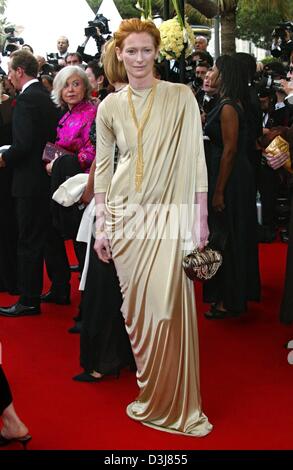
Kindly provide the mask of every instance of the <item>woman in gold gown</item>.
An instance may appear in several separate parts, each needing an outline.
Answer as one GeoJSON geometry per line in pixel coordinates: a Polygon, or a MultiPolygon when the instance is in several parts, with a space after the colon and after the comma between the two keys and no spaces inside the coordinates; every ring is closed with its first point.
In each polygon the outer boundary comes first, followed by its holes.
{"type": "Polygon", "coordinates": [[[192,233],[193,240],[203,249],[208,238],[207,213],[207,179],[199,113],[196,102],[188,86],[155,80],[153,73],[153,67],[160,43],[160,33],[152,22],[132,19],[123,21],[115,35],[116,53],[113,59],[123,63],[129,79],[129,85],[119,92],[108,96],[100,105],[97,117],[97,157],[95,177],[96,215],[96,238],[95,249],[100,259],[106,263],[113,258],[117,271],[123,296],[122,311],[137,366],[137,379],[140,392],[136,400],[127,407],[127,414],[132,418],[157,429],[193,436],[205,436],[213,428],[202,411],[199,384],[199,362],[196,311],[193,284],[185,275],[182,269],[182,260],[188,245],[188,234],[192,233]],[[120,157],[116,171],[112,177],[114,141],[118,146],[120,157]]]}

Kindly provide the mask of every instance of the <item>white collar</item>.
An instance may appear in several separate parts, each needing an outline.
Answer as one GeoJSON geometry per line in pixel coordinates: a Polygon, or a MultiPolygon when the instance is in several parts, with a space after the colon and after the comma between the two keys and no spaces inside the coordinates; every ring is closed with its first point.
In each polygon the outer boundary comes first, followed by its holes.
{"type": "Polygon", "coordinates": [[[22,88],[21,93],[23,93],[30,85],[34,83],[38,83],[39,81],[37,79],[33,79],[31,80],[26,83],[25,84],[22,88]]]}

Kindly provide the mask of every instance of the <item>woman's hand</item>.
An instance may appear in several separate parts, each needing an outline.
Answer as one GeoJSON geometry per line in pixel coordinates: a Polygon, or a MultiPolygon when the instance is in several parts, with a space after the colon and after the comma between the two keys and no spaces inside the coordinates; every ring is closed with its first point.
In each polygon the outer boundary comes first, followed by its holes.
{"type": "Polygon", "coordinates": [[[278,155],[274,156],[270,154],[265,154],[266,159],[268,164],[272,169],[276,170],[282,167],[284,164],[290,157],[288,152],[280,152],[278,155]]]}
{"type": "Polygon", "coordinates": [[[215,211],[217,212],[221,212],[225,209],[224,196],[223,192],[217,191],[214,194],[212,202],[212,206],[215,211]]]}
{"type": "Polygon", "coordinates": [[[88,190],[86,187],[81,197],[79,202],[80,204],[84,204],[85,206],[89,205],[92,200],[94,196],[92,192],[88,191],[88,190]]]}
{"type": "Polygon", "coordinates": [[[105,232],[101,232],[98,237],[97,237],[94,245],[94,249],[100,260],[105,263],[109,264],[109,263],[112,258],[111,252],[110,245],[109,241],[105,232]]]}
{"type": "Polygon", "coordinates": [[[192,239],[195,247],[200,251],[202,251],[208,243],[209,233],[209,229],[207,221],[207,216],[201,216],[198,221],[199,225],[198,226],[194,226],[192,230],[192,239]]]}

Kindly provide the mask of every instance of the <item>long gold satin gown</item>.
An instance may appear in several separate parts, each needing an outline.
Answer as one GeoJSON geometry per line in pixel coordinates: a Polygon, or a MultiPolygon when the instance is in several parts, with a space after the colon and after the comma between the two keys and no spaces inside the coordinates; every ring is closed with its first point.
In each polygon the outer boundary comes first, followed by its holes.
{"type": "MultiPolygon", "coordinates": [[[[128,87],[116,94],[109,95],[99,106],[97,118],[97,161],[95,177],[95,193],[106,193],[106,225],[123,296],[122,310],[137,366],[137,380],[140,392],[136,400],[127,407],[127,414],[134,419],[161,430],[195,436],[203,436],[211,432],[212,426],[202,411],[199,384],[199,358],[197,324],[193,284],[186,276],[182,267],[185,246],[181,240],[187,236],[168,213],[163,218],[164,223],[156,224],[151,216],[146,224],[146,208],[153,204],[159,204],[161,208],[176,207],[187,204],[189,212],[193,211],[195,192],[207,192],[207,179],[199,111],[192,92],[184,85],[161,81],[157,83],[155,96],[150,116],[143,133],[143,152],[144,168],[141,192],[137,192],[135,184],[137,149],[137,131],[131,115],[127,93],[128,87]],[[116,172],[112,175],[114,141],[118,146],[120,157],[116,172]],[[142,208],[145,212],[133,221],[136,205],[142,208]],[[142,229],[147,225],[151,229],[146,236],[142,229]]],[[[138,120],[143,116],[151,89],[137,90],[132,88],[132,100],[138,120]]]]}

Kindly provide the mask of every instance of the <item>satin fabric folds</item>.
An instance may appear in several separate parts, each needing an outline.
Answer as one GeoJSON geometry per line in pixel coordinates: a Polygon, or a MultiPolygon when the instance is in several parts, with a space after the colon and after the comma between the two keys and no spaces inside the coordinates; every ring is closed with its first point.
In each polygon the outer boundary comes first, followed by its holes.
{"type": "MultiPolygon", "coordinates": [[[[183,272],[182,261],[186,247],[182,240],[187,237],[188,227],[182,229],[166,211],[163,224],[155,224],[156,216],[147,220],[147,208],[158,205],[163,211],[171,205],[176,209],[184,204],[192,214],[195,192],[207,192],[207,179],[199,111],[192,93],[186,85],[158,82],[151,114],[143,133],[143,148],[144,172],[141,192],[135,191],[135,176],[137,152],[137,131],[132,120],[127,100],[127,87],[118,93],[110,95],[100,105],[97,118],[97,164],[95,178],[95,193],[106,193],[106,225],[123,297],[122,311],[137,366],[137,380],[140,392],[136,400],[127,407],[127,414],[134,419],[164,431],[182,433],[193,436],[204,436],[213,428],[202,411],[199,384],[199,360],[196,312],[193,285],[183,272]],[[114,141],[118,146],[120,158],[114,177],[112,158],[114,141]],[[147,224],[149,232],[142,230],[147,224]]],[[[133,102],[138,120],[142,118],[152,88],[141,90],[132,89],[133,102]]]]}

